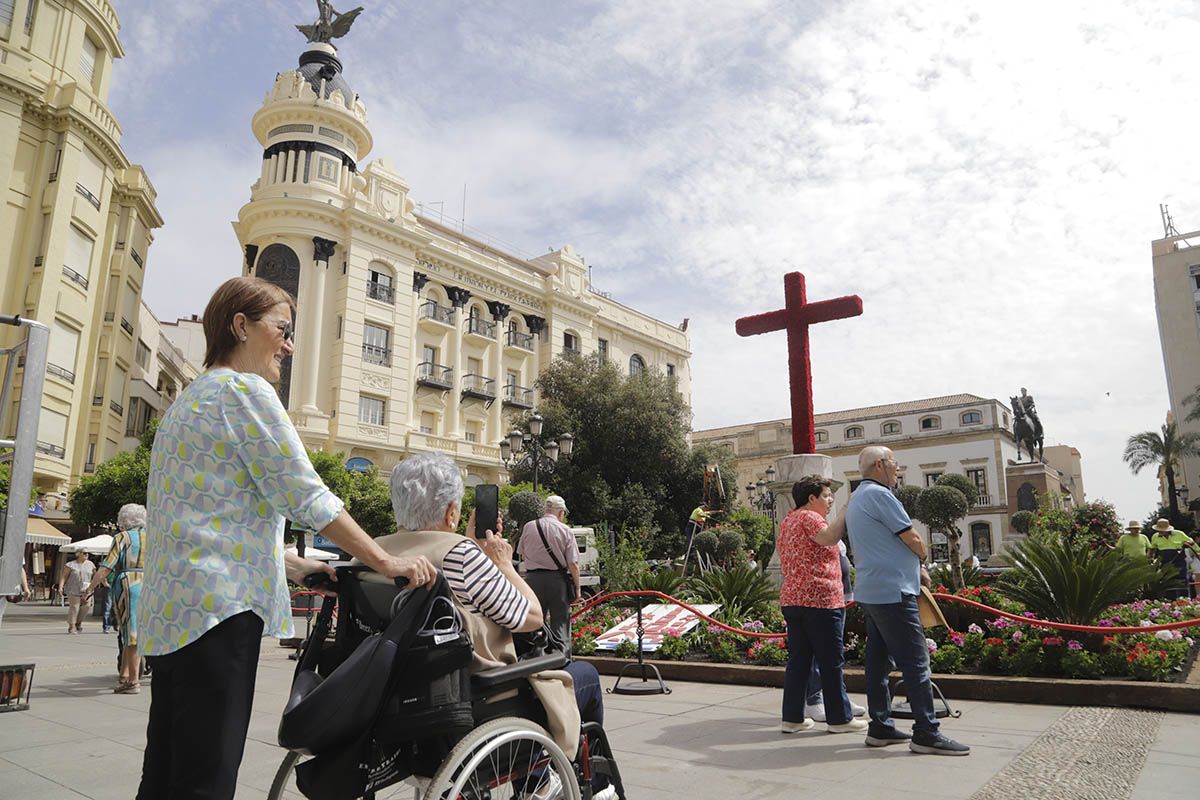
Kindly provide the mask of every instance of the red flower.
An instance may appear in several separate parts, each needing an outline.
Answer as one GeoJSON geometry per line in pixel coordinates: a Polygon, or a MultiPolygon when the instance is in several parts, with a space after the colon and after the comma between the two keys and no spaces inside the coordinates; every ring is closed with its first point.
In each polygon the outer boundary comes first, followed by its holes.
{"type": "Polygon", "coordinates": [[[1059,637],[1052,636],[1048,637],[1042,639],[1042,644],[1046,646],[1060,646],[1063,644],[1063,640],[1059,637]]]}
{"type": "Polygon", "coordinates": [[[992,637],[985,639],[985,644],[994,645],[1000,645],[1004,643],[1002,639],[995,637],[992,637]]]}

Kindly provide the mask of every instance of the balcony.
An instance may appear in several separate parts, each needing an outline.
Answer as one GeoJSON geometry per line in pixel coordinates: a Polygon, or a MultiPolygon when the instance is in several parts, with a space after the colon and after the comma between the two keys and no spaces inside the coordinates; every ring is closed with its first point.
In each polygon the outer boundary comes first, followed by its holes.
{"type": "Polygon", "coordinates": [[[83,466],[83,473],[88,474],[92,474],[95,470],[95,463],[88,461],[83,466]]]}
{"type": "Polygon", "coordinates": [[[992,500],[989,494],[980,493],[976,505],[977,507],[982,506],[988,506],[992,505],[992,500]]]}
{"type": "Polygon", "coordinates": [[[103,406],[103,395],[94,395],[92,399],[92,406],[103,406]]]}
{"type": "Polygon", "coordinates": [[[134,332],[134,328],[132,323],[124,317],[122,317],[120,323],[120,327],[127,333],[132,336],[134,332]]]}
{"type": "Polygon", "coordinates": [[[469,317],[466,322],[465,331],[466,334],[480,337],[490,340],[494,340],[496,336],[496,323],[485,319],[481,317],[469,317]]]}
{"type": "Polygon", "coordinates": [[[124,412],[123,406],[115,400],[111,400],[109,404],[110,410],[118,416],[123,416],[124,412]]]}
{"type": "Polygon", "coordinates": [[[453,386],[453,371],[451,367],[430,362],[421,362],[418,366],[416,384],[421,386],[443,390],[450,390],[453,386]]]}
{"type": "Polygon", "coordinates": [[[383,366],[390,367],[392,359],[392,352],[390,348],[367,344],[362,344],[362,354],[363,362],[383,366]]]}
{"type": "Polygon", "coordinates": [[[373,281],[367,281],[366,288],[367,298],[374,300],[390,305],[394,305],[394,287],[381,283],[373,281]]]}
{"type": "Polygon", "coordinates": [[[65,449],[60,446],[38,441],[36,444],[36,450],[41,453],[61,459],[65,458],[65,449]]]}
{"type": "Polygon", "coordinates": [[[76,184],[76,193],[83,197],[98,211],[100,210],[101,204],[99,199],[89,190],[80,184],[76,184]]]}
{"type": "Polygon", "coordinates": [[[132,260],[139,266],[137,267],[144,269],[144,263],[142,258],[138,252],[134,249],[130,250],[132,260]]]}
{"type": "Polygon", "coordinates": [[[507,407],[512,407],[524,409],[532,409],[534,405],[533,400],[533,389],[524,387],[513,384],[508,384],[503,387],[503,399],[502,404],[507,407]]]}
{"type": "Polygon", "coordinates": [[[581,349],[574,347],[564,347],[561,352],[561,355],[565,357],[577,357],[581,356],[581,349]]]}
{"type": "Polygon", "coordinates": [[[506,332],[505,341],[505,346],[514,348],[529,352],[533,352],[534,348],[533,342],[534,338],[533,334],[526,333],[516,330],[510,330],[506,332]]]}
{"type": "Polygon", "coordinates": [[[462,399],[478,399],[490,402],[496,400],[495,380],[471,372],[462,377],[462,399]]]}
{"type": "Polygon", "coordinates": [[[47,363],[46,370],[47,374],[61,379],[70,384],[74,384],[75,380],[75,374],[71,371],[61,367],[52,363],[47,363]]]}
{"type": "Polygon", "coordinates": [[[89,286],[89,282],[88,279],[76,271],[65,265],[62,267],[64,277],[79,285],[82,289],[87,290],[89,286]]]}
{"type": "Polygon", "coordinates": [[[428,300],[419,307],[419,322],[428,322],[436,325],[453,326],[453,308],[444,307],[439,305],[433,300],[428,300]]]}

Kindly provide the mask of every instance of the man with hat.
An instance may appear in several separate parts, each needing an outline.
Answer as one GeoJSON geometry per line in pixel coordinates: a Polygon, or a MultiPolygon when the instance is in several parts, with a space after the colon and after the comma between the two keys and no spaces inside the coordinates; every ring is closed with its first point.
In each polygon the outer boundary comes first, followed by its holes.
{"type": "Polygon", "coordinates": [[[1122,535],[1118,537],[1113,549],[1120,551],[1127,557],[1135,559],[1145,559],[1150,548],[1150,540],[1142,531],[1142,523],[1135,521],[1131,521],[1122,535]]]}
{"type": "Polygon", "coordinates": [[[545,615],[549,617],[549,626],[561,640],[569,655],[571,644],[570,617],[569,607],[580,595],[579,549],[574,535],[563,521],[568,509],[562,496],[552,495],[545,500],[543,517],[526,523],[516,549],[526,571],[525,579],[541,603],[545,615]]]}
{"type": "Polygon", "coordinates": [[[1187,563],[1185,549],[1200,554],[1200,547],[1188,536],[1181,531],[1173,528],[1167,519],[1159,518],[1152,527],[1155,532],[1150,541],[1150,548],[1155,552],[1162,563],[1172,565],[1177,569],[1184,584],[1184,588],[1167,592],[1167,599],[1186,598],[1190,596],[1187,586],[1187,563]]]}

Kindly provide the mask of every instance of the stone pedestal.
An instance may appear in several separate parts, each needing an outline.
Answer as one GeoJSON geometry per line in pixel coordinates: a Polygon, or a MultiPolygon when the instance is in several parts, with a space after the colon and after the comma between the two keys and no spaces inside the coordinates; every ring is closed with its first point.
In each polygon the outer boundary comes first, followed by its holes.
{"type": "Polygon", "coordinates": [[[843,484],[833,479],[832,457],[816,454],[785,455],[776,462],[776,480],[767,486],[775,499],[775,514],[777,523],[775,532],[776,548],[767,567],[767,574],[777,587],[782,585],[781,565],[778,550],[778,523],[795,507],[792,495],[792,486],[804,476],[815,475],[832,480],[832,488],[835,492],[843,484]]]}

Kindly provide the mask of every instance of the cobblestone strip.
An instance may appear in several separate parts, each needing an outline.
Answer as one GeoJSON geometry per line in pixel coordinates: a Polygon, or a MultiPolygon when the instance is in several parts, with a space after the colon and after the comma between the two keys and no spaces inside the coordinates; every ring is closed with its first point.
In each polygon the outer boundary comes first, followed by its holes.
{"type": "Polygon", "coordinates": [[[1163,713],[1131,709],[1082,707],[1070,709],[1014,760],[972,796],[970,800],[1122,800],[1130,797],[1145,762],[1147,751],[1155,740],[1163,713]]]}

